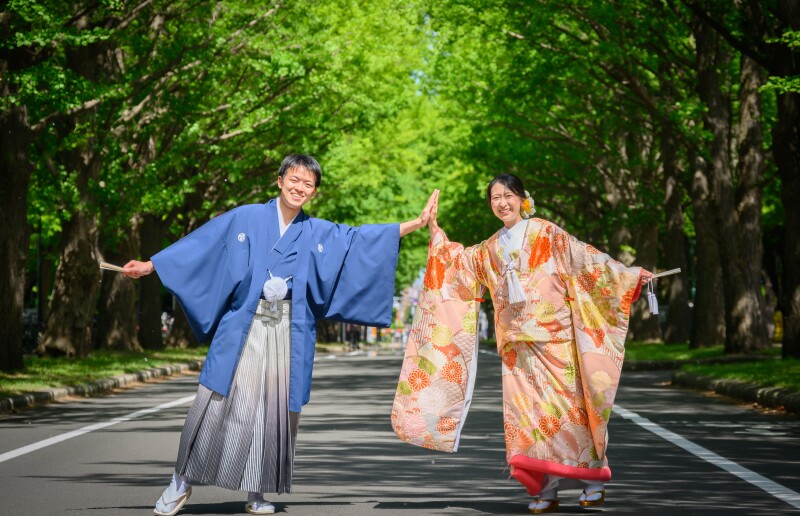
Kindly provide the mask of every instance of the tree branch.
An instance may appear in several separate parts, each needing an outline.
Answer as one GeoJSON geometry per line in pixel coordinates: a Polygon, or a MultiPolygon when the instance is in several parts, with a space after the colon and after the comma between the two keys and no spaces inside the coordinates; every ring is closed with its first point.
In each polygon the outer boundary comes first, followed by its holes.
{"type": "Polygon", "coordinates": [[[730,30],[716,19],[695,1],[685,0],[681,0],[683,4],[703,22],[714,30],[721,36],[735,49],[751,58],[772,74],[780,75],[774,63],[759,51],[764,51],[757,45],[749,46],[742,40],[733,35],[730,30]]]}

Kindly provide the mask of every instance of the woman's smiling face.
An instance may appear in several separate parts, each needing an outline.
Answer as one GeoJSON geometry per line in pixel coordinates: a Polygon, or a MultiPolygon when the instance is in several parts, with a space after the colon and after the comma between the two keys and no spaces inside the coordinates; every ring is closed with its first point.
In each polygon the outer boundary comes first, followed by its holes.
{"type": "Polygon", "coordinates": [[[503,222],[505,226],[510,228],[522,219],[520,210],[523,199],[509,189],[501,183],[497,183],[491,187],[490,196],[490,204],[494,214],[503,222]]]}

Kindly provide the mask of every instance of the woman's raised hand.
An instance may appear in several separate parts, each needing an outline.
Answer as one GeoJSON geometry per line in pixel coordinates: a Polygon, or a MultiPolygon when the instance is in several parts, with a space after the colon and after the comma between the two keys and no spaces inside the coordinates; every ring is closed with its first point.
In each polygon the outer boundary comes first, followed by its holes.
{"type": "Polygon", "coordinates": [[[437,188],[434,192],[429,200],[428,204],[425,211],[423,211],[424,215],[427,211],[426,218],[426,222],[432,236],[438,229],[437,215],[438,209],[438,203],[439,191],[437,188]]]}
{"type": "Polygon", "coordinates": [[[436,219],[436,215],[438,208],[438,201],[439,191],[437,188],[430,197],[427,204],[420,215],[420,220],[423,226],[427,225],[428,227],[438,228],[436,219]]]}
{"type": "Polygon", "coordinates": [[[400,237],[404,236],[409,233],[421,228],[427,225],[430,226],[432,220],[435,227],[436,223],[436,212],[438,204],[438,198],[439,190],[434,190],[420,216],[412,221],[404,222],[400,224],[400,237]]]}

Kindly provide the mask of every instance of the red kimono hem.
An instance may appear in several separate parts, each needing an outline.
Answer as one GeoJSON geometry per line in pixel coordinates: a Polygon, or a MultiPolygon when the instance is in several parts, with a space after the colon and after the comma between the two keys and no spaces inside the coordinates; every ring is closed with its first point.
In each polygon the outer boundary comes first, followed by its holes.
{"type": "Polygon", "coordinates": [[[543,478],[545,474],[574,479],[604,482],[611,480],[611,470],[607,466],[602,468],[582,468],[531,458],[520,454],[512,457],[509,463],[513,468],[511,475],[525,487],[529,495],[533,496],[540,493],[543,485],[543,478]]]}

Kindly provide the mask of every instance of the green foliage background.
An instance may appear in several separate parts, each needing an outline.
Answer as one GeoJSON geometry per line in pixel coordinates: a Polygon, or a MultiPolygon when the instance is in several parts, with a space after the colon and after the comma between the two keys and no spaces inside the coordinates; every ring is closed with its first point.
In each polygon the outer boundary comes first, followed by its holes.
{"type": "MultiPolygon", "coordinates": [[[[353,0],[269,2],[160,0],[150,2],[15,0],[3,7],[1,47],[10,64],[1,74],[9,93],[0,98],[0,110],[22,105],[39,133],[31,153],[35,169],[28,195],[30,224],[41,237],[30,242],[56,257],[63,223],[76,211],[92,212],[99,222],[102,242],[112,247],[129,232],[132,216],[153,213],[171,225],[173,240],[220,211],[245,203],[263,202],[278,193],[273,182],[282,157],[293,151],[317,155],[325,170],[320,195],[308,207],[313,215],[348,224],[400,221],[416,217],[433,188],[441,189],[440,223],[452,238],[470,245],[489,236],[499,227],[485,203],[484,186],[496,173],[511,172],[522,177],[537,202],[537,214],[567,226],[571,232],[613,252],[636,250],[632,241],[612,250],[614,228],[663,227],[663,189],[658,131],[669,125],[683,143],[704,148],[709,136],[701,127],[704,108],[695,91],[694,52],[689,10],[675,2],[540,1],[524,3],[490,0],[431,1],[353,0]],[[67,165],[66,154],[88,148],[101,163],[98,174],[85,178],[67,165]]],[[[397,288],[410,284],[424,265],[426,235],[422,230],[403,241],[397,288]]],[[[780,189],[772,164],[767,165],[763,223],[769,228],[782,224],[780,189]]],[[[775,123],[775,92],[797,91],[797,77],[771,77],[764,89],[766,125],[775,123]]],[[[710,1],[726,23],[736,23],[741,12],[710,1]]],[[[776,43],[796,48],[799,33],[790,31],[775,38],[776,43]]],[[[732,60],[728,71],[732,98],[737,90],[738,58],[732,60]]],[[[686,195],[686,234],[693,238],[692,210],[686,195]]],[[[688,166],[682,181],[690,183],[688,166]]]]}

